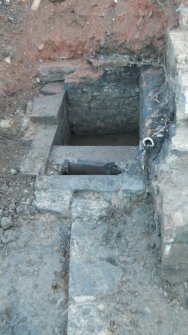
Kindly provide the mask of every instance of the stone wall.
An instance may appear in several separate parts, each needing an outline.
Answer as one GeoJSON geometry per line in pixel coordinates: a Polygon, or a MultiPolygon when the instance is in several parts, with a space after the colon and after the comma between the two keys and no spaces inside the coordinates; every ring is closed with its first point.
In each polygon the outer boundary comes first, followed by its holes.
{"type": "Polygon", "coordinates": [[[188,223],[187,208],[188,180],[187,166],[188,152],[188,134],[187,121],[188,115],[187,111],[188,99],[187,83],[188,73],[187,61],[188,57],[187,51],[188,43],[188,33],[187,26],[182,26],[178,29],[167,33],[167,49],[166,66],[167,79],[175,96],[175,107],[176,107],[174,123],[171,124],[169,140],[164,145],[162,150],[158,156],[151,164],[152,170],[151,175],[154,197],[156,220],[158,227],[158,234],[161,235],[161,268],[162,278],[174,285],[174,291],[180,295],[184,303],[187,303],[188,293],[187,289],[188,275],[188,223]]]}
{"type": "Polygon", "coordinates": [[[125,67],[119,67],[107,68],[99,79],[95,80],[90,79],[83,82],[73,82],[65,83],[65,89],[67,93],[67,98],[69,109],[69,116],[72,132],[76,134],[100,134],[123,133],[138,129],[139,107],[139,96],[138,79],[139,75],[137,67],[134,65],[129,65],[125,67]]]}

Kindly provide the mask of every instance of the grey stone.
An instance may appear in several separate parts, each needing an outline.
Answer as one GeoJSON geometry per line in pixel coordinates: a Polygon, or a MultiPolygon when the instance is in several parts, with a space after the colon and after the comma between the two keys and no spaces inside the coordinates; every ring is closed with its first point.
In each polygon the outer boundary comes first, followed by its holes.
{"type": "Polygon", "coordinates": [[[37,191],[35,192],[36,198],[33,204],[38,210],[43,211],[61,214],[62,216],[63,217],[68,218],[70,215],[70,205],[72,197],[72,191],[67,191],[63,190],[61,191],[57,191],[57,189],[53,189],[53,187],[50,187],[45,191],[39,187],[37,191]]]}
{"type": "Polygon", "coordinates": [[[32,175],[39,175],[44,173],[46,167],[47,161],[51,147],[52,144],[57,130],[57,126],[55,125],[48,126],[46,125],[37,125],[39,126],[35,127],[36,135],[32,143],[30,150],[27,155],[24,159],[20,167],[20,169],[23,174],[32,175]]]}
{"type": "Polygon", "coordinates": [[[3,231],[4,232],[3,228],[0,228],[0,239],[3,235],[3,231]]]}
{"type": "Polygon", "coordinates": [[[9,217],[3,217],[1,220],[1,226],[4,230],[8,229],[13,226],[13,223],[11,218],[9,217]]]}
{"type": "Polygon", "coordinates": [[[50,154],[49,159],[51,165],[59,165],[63,166],[67,161],[70,163],[84,165],[90,165],[94,164],[99,165],[103,165],[107,163],[114,162],[119,166],[124,166],[124,170],[133,174],[137,172],[142,169],[139,164],[139,151],[137,147],[128,147],[118,146],[114,147],[108,146],[74,146],[53,146],[50,154]]]}
{"type": "Polygon", "coordinates": [[[49,83],[43,86],[40,90],[40,92],[44,95],[52,95],[56,94],[61,93],[64,91],[64,87],[63,83],[59,82],[52,82],[54,83],[49,83]]]}
{"type": "Polygon", "coordinates": [[[65,75],[68,74],[74,73],[78,68],[79,67],[77,64],[73,64],[67,61],[61,61],[63,62],[52,63],[44,65],[42,65],[38,68],[38,72],[37,77],[39,78],[42,83],[54,82],[59,81],[64,81],[65,75]]]}
{"type": "Polygon", "coordinates": [[[10,169],[10,174],[14,176],[15,175],[18,173],[16,169],[10,169]]]}
{"type": "Polygon", "coordinates": [[[21,214],[24,210],[25,209],[21,206],[17,206],[16,208],[16,212],[17,214],[21,214]]]}
{"type": "Polygon", "coordinates": [[[163,257],[162,262],[164,266],[180,267],[181,265],[185,266],[188,265],[188,244],[178,243],[174,243],[170,244],[165,244],[163,252],[163,257]]]}
{"type": "Polygon", "coordinates": [[[31,113],[30,118],[33,122],[38,122],[50,124],[57,124],[59,119],[61,118],[61,115],[64,101],[63,100],[64,96],[64,92],[58,94],[50,96],[44,96],[40,95],[40,96],[34,98],[33,108],[31,113]]]}
{"type": "Polygon", "coordinates": [[[60,190],[78,191],[81,190],[99,192],[109,192],[111,193],[117,191],[124,192],[135,195],[144,195],[145,189],[145,185],[143,180],[141,176],[128,176],[121,174],[123,175],[111,176],[86,176],[88,175],[82,176],[41,176],[37,178],[35,186],[37,192],[42,192],[44,193],[49,190],[53,190],[54,193],[59,194],[60,190]]]}

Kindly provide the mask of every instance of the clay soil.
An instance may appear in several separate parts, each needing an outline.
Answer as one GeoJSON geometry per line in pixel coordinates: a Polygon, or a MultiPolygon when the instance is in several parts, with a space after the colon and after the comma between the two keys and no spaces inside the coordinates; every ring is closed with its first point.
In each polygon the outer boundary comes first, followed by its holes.
{"type": "MultiPolygon", "coordinates": [[[[0,0],[0,7],[0,218],[9,217],[13,225],[7,230],[4,239],[5,246],[0,242],[0,252],[4,260],[8,259],[9,253],[14,252],[10,243],[19,237],[19,226],[26,224],[30,227],[37,214],[32,206],[33,196],[33,177],[22,177],[19,172],[19,165],[28,148],[23,139],[24,132],[23,119],[29,99],[39,92],[40,86],[36,80],[37,67],[42,63],[64,59],[82,59],[86,61],[90,57],[96,57],[100,55],[113,53],[126,54],[138,60],[143,58],[158,61],[162,61],[165,42],[165,29],[177,26],[177,10],[180,0],[102,0],[66,0],[62,2],[51,2],[47,0],[42,0],[39,8],[35,13],[31,9],[32,0],[0,0]]],[[[0,303],[0,321],[8,327],[0,334],[7,335],[19,334],[12,331],[8,320],[6,324],[1,320],[2,312],[0,303]]],[[[6,321],[8,312],[5,305],[4,313],[6,321]]],[[[162,333],[164,334],[172,334],[171,330],[162,333]]],[[[0,241],[1,239],[2,230],[0,227],[0,241]]],[[[20,251],[22,246],[15,250],[20,251]]],[[[176,305],[176,300],[171,302],[176,305]]],[[[15,301],[15,312],[17,307],[15,301]]],[[[13,293],[9,292],[9,297],[13,293]]]]}
{"type": "Polygon", "coordinates": [[[15,111],[17,107],[26,103],[27,99],[37,91],[37,85],[35,77],[38,65],[45,61],[75,58],[83,58],[87,60],[88,57],[116,53],[131,55],[139,59],[144,58],[158,59],[162,55],[164,47],[164,36],[166,28],[171,28],[177,25],[177,14],[176,9],[180,0],[110,0],[92,0],[88,1],[80,0],[66,0],[62,2],[51,2],[47,0],[42,0],[38,11],[31,11],[32,0],[1,0],[0,5],[0,111],[2,115],[15,111]]]}
{"type": "Polygon", "coordinates": [[[0,168],[1,174],[8,173],[12,167],[18,167],[23,155],[26,150],[21,140],[24,130],[22,122],[28,100],[39,92],[40,86],[36,80],[37,67],[44,62],[56,61],[64,59],[80,59],[87,63],[88,58],[101,55],[118,54],[129,55],[136,60],[145,59],[161,61],[165,43],[165,29],[177,26],[177,14],[176,10],[179,4],[179,0],[102,0],[92,0],[88,1],[80,0],[70,0],[51,2],[47,0],[42,0],[40,6],[36,12],[31,10],[32,0],[0,0],[0,119],[4,123],[0,122],[1,155],[0,168]],[[5,123],[8,118],[8,125],[5,123]]]}

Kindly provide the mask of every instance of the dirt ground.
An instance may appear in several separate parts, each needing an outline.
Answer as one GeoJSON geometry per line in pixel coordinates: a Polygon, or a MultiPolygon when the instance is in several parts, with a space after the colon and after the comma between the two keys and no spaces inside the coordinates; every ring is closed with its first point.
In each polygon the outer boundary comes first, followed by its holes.
{"type": "MultiPolygon", "coordinates": [[[[0,219],[4,217],[9,218],[9,222],[4,222],[10,226],[3,238],[4,242],[0,244],[0,252],[3,257],[8,254],[11,248],[9,242],[14,241],[19,235],[19,225],[26,236],[30,228],[32,235],[32,222],[39,219],[31,204],[33,200],[33,177],[22,177],[19,171],[20,162],[28,149],[27,143],[23,139],[24,131],[23,118],[25,113],[28,100],[38,92],[40,87],[36,80],[37,66],[46,61],[77,58],[86,60],[90,57],[96,57],[102,54],[118,53],[130,55],[136,59],[146,58],[158,60],[163,54],[165,39],[165,28],[177,26],[177,14],[176,10],[181,0],[105,0],[101,1],[97,0],[86,1],[82,0],[67,0],[60,2],[51,2],[47,0],[42,0],[39,8],[35,13],[31,9],[32,0],[0,0],[0,7],[0,219]],[[23,221],[27,223],[28,229],[24,226],[23,221]]],[[[182,321],[186,316],[186,312],[182,314],[182,310],[179,306],[173,310],[172,317],[178,313],[178,325],[174,332],[172,323],[169,333],[165,328],[162,334],[180,334],[182,321]]],[[[6,321],[3,335],[15,334],[10,326],[9,321],[6,321]]],[[[17,247],[15,242],[11,252],[19,254],[19,250],[24,249],[24,240],[22,245],[17,247]]],[[[166,303],[172,308],[178,303],[175,298],[166,303]]],[[[161,295],[167,295],[161,288],[161,295]]],[[[0,240],[3,233],[0,227],[0,240]]],[[[16,302],[12,311],[16,310],[16,302]]],[[[40,240],[35,243],[40,246],[40,240]]],[[[20,263],[19,256],[16,264],[20,263]]],[[[7,314],[6,307],[3,313],[7,314]]],[[[27,335],[34,333],[28,331],[27,335]]],[[[49,236],[53,229],[53,223],[49,236]]],[[[0,320],[2,314],[0,309],[0,320]]],[[[163,298],[168,300],[167,296],[163,298]]],[[[35,244],[31,248],[35,248],[35,244]]]]}
{"type": "Polygon", "coordinates": [[[79,0],[70,0],[50,2],[49,0],[42,0],[38,11],[31,11],[32,0],[1,0],[0,5],[0,112],[3,116],[15,111],[17,107],[24,107],[26,102],[37,90],[37,85],[35,77],[37,66],[44,61],[58,60],[69,58],[87,58],[93,56],[112,53],[128,54],[140,58],[157,58],[162,55],[164,46],[164,36],[166,28],[171,28],[177,25],[177,10],[180,0],[127,0],[106,0],[102,1],[96,0],[87,1],[79,0]]]}

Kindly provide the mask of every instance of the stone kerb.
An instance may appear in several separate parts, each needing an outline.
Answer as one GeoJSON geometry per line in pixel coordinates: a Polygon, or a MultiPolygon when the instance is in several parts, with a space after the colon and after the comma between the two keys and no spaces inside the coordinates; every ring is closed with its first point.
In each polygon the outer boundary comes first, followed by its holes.
{"type": "MultiPolygon", "coordinates": [[[[161,218],[162,266],[162,275],[164,279],[174,284],[180,284],[188,280],[188,264],[187,260],[188,250],[188,244],[187,233],[188,229],[187,204],[188,184],[187,180],[188,140],[188,127],[187,123],[188,117],[188,33],[187,29],[188,25],[188,5],[185,7],[181,6],[179,9],[180,17],[180,28],[168,32],[167,41],[167,72],[168,78],[172,85],[174,91],[176,108],[175,121],[175,132],[171,139],[171,141],[165,161],[162,158],[159,166],[157,186],[159,191],[158,197],[163,201],[157,213],[161,218]]],[[[155,189],[155,182],[153,183],[155,189]]]]}
{"type": "Polygon", "coordinates": [[[181,29],[186,29],[187,31],[188,27],[188,2],[184,2],[183,5],[182,3],[178,10],[179,12],[179,25],[181,29]]]}

